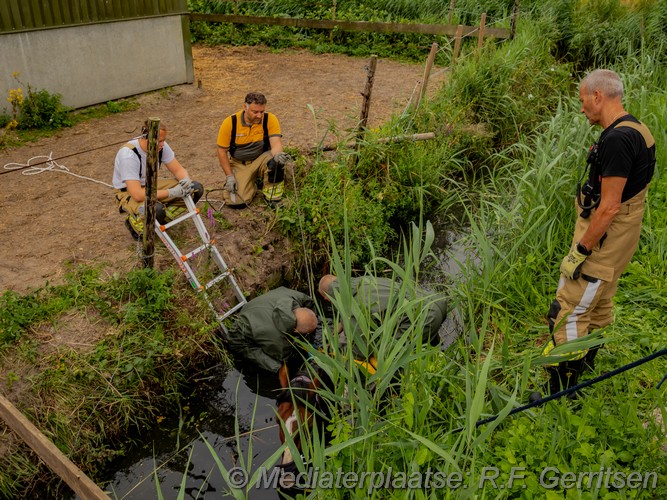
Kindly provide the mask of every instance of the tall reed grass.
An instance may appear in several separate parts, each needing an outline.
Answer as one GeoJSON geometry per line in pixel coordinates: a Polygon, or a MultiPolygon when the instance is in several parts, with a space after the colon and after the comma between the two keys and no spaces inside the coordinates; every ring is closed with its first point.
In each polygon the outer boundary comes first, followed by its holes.
{"type": "MultiPolygon", "coordinates": [[[[330,442],[316,431],[305,435],[304,460],[297,462],[300,472],[314,466],[323,471],[440,471],[465,475],[467,488],[455,491],[395,490],[312,491],[312,498],[545,498],[658,498],[667,495],[664,431],[654,415],[667,416],[664,390],[656,387],[667,368],[667,360],[661,359],[587,389],[577,405],[563,400],[507,418],[507,413],[544,381],[540,349],[549,335],[545,315],[556,289],[559,263],[570,244],[575,220],[574,193],[588,148],[599,135],[579,112],[574,69],[587,69],[592,62],[610,65],[620,73],[626,85],[626,109],[650,125],[658,145],[658,169],[649,195],[642,238],[636,256],[621,280],[615,302],[616,323],[583,342],[606,344],[598,357],[596,375],[635,360],[667,345],[667,330],[664,323],[667,250],[667,181],[663,172],[667,147],[666,76],[660,35],[649,44],[615,39],[603,44],[582,7],[592,3],[563,1],[554,6],[528,2],[544,15],[520,25],[515,41],[505,45],[487,44],[481,52],[464,55],[437,98],[427,103],[410,124],[417,129],[446,131],[435,146],[408,146],[392,154],[389,170],[402,189],[411,177],[421,182],[409,196],[415,202],[438,192],[440,212],[461,214],[464,235],[458,245],[466,257],[459,262],[461,273],[447,289],[452,305],[464,320],[460,339],[444,353],[421,345],[423,299],[411,298],[415,286],[425,281],[426,263],[434,237],[429,224],[413,226],[400,247],[400,254],[390,259],[374,243],[366,246],[369,257],[363,272],[374,274],[388,269],[397,286],[392,311],[378,327],[369,311],[353,300],[349,285],[357,250],[350,247],[351,219],[349,198],[341,197],[330,265],[342,284],[334,302],[345,331],[353,333],[352,320],[362,327],[347,342],[373,346],[378,355],[379,373],[369,376],[361,372],[335,334],[326,331],[324,352],[311,350],[312,355],[335,382],[320,395],[331,404],[330,442]],[[661,480],[656,490],[635,492],[596,487],[575,491],[560,487],[547,491],[539,482],[539,471],[551,465],[563,471],[630,470],[657,471],[661,480]],[[486,467],[499,467],[497,483],[507,485],[513,467],[525,467],[527,478],[502,490],[478,481],[486,467]],[[582,61],[566,37],[578,32],[575,43],[593,36],[597,40],[582,61]],[[413,317],[413,328],[397,339],[396,329],[400,313],[413,317]],[[476,427],[476,421],[493,414],[501,415],[492,424],[476,427]],[[581,19],[574,19],[570,11],[576,6],[581,19]]],[[[375,160],[360,158],[357,182],[374,172],[375,160]]],[[[611,5],[607,20],[634,26],[638,18],[616,19],[611,5]]],[[[653,30],[663,17],[659,14],[644,18],[653,30]]],[[[648,1],[643,15],[665,7],[648,1]]],[[[403,2],[387,2],[380,8],[403,8],[403,2]]],[[[597,16],[611,2],[602,2],[594,8],[597,16]]],[[[501,11],[509,2],[493,2],[501,11]]],[[[368,191],[377,197],[379,185],[368,191]]],[[[394,192],[382,185],[383,195],[394,192]]]]}

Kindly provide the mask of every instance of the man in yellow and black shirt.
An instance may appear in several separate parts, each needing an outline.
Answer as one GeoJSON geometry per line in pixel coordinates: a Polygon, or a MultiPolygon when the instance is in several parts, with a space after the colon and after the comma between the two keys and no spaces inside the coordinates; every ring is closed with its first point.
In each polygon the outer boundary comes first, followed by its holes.
{"type": "Polygon", "coordinates": [[[217,151],[220,164],[226,177],[224,198],[227,205],[236,206],[249,205],[257,191],[256,179],[261,176],[263,196],[269,205],[274,206],[281,200],[284,188],[284,165],[291,159],[283,150],[280,125],[276,116],[265,111],[267,101],[265,96],[260,93],[252,92],[246,95],[242,110],[224,119],[220,127],[217,139],[217,151]]]}

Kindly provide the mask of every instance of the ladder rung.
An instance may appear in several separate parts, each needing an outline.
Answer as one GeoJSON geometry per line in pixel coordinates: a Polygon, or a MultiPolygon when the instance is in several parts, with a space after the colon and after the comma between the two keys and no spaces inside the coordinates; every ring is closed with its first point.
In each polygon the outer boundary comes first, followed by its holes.
{"type": "Polygon", "coordinates": [[[198,215],[198,213],[196,212],[187,212],[182,215],[168,223],[162,226],[161,227],[165,228],[162,230],[166,230],[170,228],[183,221],[198,215]]]}
{"type": "Polygon", "coordinates": [[[226,318],[230,315],[232,314],[245,305],[245,303],[244,302],[240,302],[232,308],[227,311],[223,315],[219,315],[219,320],[225,319],[226,318]]]}
{"type": "Polygon", "coordinates": [[[209,243],[204,243],[204,244],[194,249],[183,256],[186,260],[200,253],[201,251],[206,249],[210,247],[209,243]]]}
{"type": "Polygon", "coordinates": [[[223,279],[227,278],[230,274],[230,270],[225,272],[217,276],[212,279],[205,285],[205,289],[209,289],[209,288],[223,279]]]}

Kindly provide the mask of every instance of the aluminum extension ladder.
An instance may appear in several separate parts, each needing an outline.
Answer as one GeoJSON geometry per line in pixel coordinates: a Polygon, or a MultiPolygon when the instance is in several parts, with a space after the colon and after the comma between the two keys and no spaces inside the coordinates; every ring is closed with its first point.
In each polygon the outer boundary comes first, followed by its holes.
{"type": "Polygon", "coordinates": [[[175,259],[191,285],[197,292],[202,294],[208,305],[213,312],[223,331],[227,333],[223,320],[244,306],[247,302],[231,271],[223,259],[215,245],[215,241],[211,239],[200,216],[200,212],[189,195],[183,198],[188,211],[167,224],[161,225],[156,222],[155,231],[175,259]],[[188,219],[192,219],[203,244],[187,253],[181,251],[167,232],[168,229],[188,219]],[[224,312],[218,311],[214,305],[208,292],[213,286],[223,281],[227,279],[239,303],[224,312]],[[204,284],[201,283],[189,262],[204,250],[208,252],[219,273],[204,284]]]}

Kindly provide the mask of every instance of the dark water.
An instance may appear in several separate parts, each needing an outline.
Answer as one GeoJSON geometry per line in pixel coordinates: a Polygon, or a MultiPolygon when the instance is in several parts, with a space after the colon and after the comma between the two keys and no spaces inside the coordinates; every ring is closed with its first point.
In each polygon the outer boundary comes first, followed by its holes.
{"type": "MultiPolygon", "coordinates": [[[[275,425],[275,390],[280,387],[275,377],[245,369],[243,374],[235,369],[219,370],[206,384],[211,387],[184,404],[181,418],[167,418],[139,438],[142,444],[130,451],[126,459],[115,463],[113,467],[116,471],[103,488],[114,498],[137,499],[145,500],[158,498],[155,475],[164,499],[177,499],[185,475],[185,498],[231,498],[227,486],[211,453],[206,445],[206,441],[212,446],[222,463],[229,469],[238,463],[238,455],[248,456],[249,439],[252,439],[252,470],[257,469],[280,445],[278,429],[275,425]],[[235,417],[238,412],[240,435],[255,429],[251,437],[245,434],[239,439],[240,449],[236,440],[235,417]],[[184,422],[179,432],[179,422],[184,422]]],[[[275,499],[280,498],[274,489],[252,489],[250,499],[275,499]]]]}

